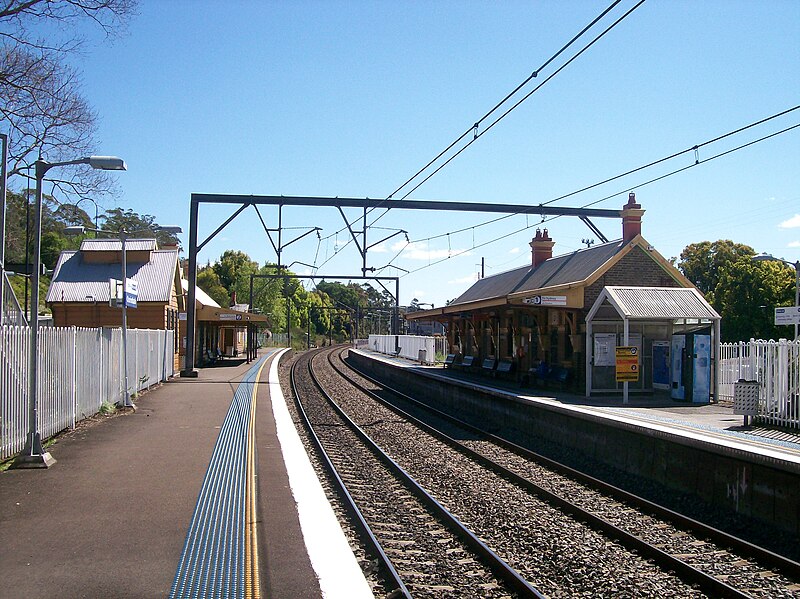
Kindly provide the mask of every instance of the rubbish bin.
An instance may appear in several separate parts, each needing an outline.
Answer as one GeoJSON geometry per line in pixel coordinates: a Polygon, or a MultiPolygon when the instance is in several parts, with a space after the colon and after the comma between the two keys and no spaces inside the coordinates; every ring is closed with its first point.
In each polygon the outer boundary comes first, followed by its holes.
{"type": "Polygon", "coordinates": [[[758,415],[758,406],[760,385],[758,381],[739,379],[734,385],[734,414],[744,415],[744,425],[747,426],[748,420],[748,416],[752,417],[758,415]]]}
{"type": "Polygon", "coordinates": [[[427,349],[418,349],[418,359],[421,364],[423,364],[427,363],[427,349]]]}

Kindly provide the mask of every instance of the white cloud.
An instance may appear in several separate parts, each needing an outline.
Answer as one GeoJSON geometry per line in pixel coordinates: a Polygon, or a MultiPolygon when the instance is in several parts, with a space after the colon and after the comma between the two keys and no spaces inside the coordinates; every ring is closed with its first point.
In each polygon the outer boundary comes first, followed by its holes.
{"type": "Polygon", "coordinates": [[[796,228],[800,227],[800,214],[796,214],[791,218],[782,222],[778,226],[781,228],[796,228]]]}
{"type": "Polygon", "coordinates": [[[519,247],[515,247],[508,252],[511,254],[516,254],[520,253],[521,249],[519,247]]]}
{"type": "Polygon", "coordinates": [[[791,241],[787,246],[787,247],[792,248],[796,248],[800,247],[800,241],[791,241]]]}
{"type": "Polygon", "coordinates": [[[381,243],[369,248],[370,253],[371,252],[378,253],[387,253],[390,251],[389,250],[384,243],[381,243]]]}

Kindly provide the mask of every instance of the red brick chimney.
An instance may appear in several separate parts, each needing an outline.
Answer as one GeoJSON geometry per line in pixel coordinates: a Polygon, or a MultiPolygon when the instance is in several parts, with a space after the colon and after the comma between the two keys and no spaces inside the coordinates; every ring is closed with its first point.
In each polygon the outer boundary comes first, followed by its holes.
{"type": "Polygon", "coordinates": [[[535,268],[548,259],[552,257],[552,250],[555,243],[548,235],[548,230],[545,228],[543,232],[537,228],[535,237],[533,239],[529,244],[532,250],[532,267],[535,268]]]}
{"type": "Polygon", "coordinates": [[[641,220],[645,210],[641,209],[641,205],[636,202],[635,193],[631,192],[627,203],[623,207],[622,212],[623,242],[627,243],[641,233],[641,220]]]}

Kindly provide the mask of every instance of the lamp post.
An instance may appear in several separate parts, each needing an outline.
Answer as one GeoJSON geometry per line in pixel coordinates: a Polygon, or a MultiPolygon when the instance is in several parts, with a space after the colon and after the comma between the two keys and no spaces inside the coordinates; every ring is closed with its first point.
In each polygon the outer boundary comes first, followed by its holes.
{"type": "Polygon", "coordinates": [[[95,200],[90,198],[86,197],[78,200],[73,206],[77,209],[80,203],[84,201],[89,201],[94,204],[95,209],[94,228],[95,234],[96,239],[98,227],[99,209],[98,205],[95,200]]]}
{"type": "Polygon", "coordinates": [[[92,156],[74,160],[50,163],[40,158],[34,163],[36,182],[36,201],[34,242],[34,267],[31,273],[30,322],[31,331],[29,365],[28,413],[29,429],[24,449],[15,462],[14,467],[46,468],[56,462],[42,447],[41,436],[38,426],[38,308],[39,298],[39,277],[41,270],[41,231],[42,187],[44,176],[51,168],[63,166],[85,164],[99,170],[126,170],[126,164],[121,158],[105,156],[92,156]]]}
{"type": "MultiPolygon", "coordinates": [[[[764,253],[752,257],[752,261],[774,261],[783,263],[794,268],[796,275],[795,307],[800,307],[800,260],[793,263],[784,259],[775,257],[769,254],[764,253]]],[[[794,323],[794,338],[796,342],[798,339],[798,324],[794,323]]]]}
{"type": "MultiPolygon", "coordinates": [[[[64,233],[68,235],[75,235],[84,234],[87,230],[95,232],[95,238],[98,233],[118,233],[121,244],[121,270],[123,291],[122,312],[122,361],[123,367],[124,389],[122,406],[136,408],[130,398],[130,391],[128,375],[127,346],[127,309],[128,303],[127,292],[128,288],[127,267],[126,244],[130,232],[123,228],[117,232],[113,231],[97,229],[88,229],[82,226],[71,226],[64,229],[64,233]]],[[[159,226],[154,228],[159,231],[174,234],[182,233],[182,228],[178,226],[159,226]]],[[[134,233],[141,232],[136,230],[134,233]]]]}

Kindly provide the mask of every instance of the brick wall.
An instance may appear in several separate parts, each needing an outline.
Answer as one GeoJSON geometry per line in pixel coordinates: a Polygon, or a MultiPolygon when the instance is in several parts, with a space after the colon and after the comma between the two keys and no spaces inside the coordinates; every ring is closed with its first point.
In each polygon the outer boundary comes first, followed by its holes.
{"type": "Polygon", "coordinates": [[[662,287],[681,287],[680,283],[676,281],[640,247],[636,247],[590,286],[586,288],[584,296],[584,309],[588,312],[605,286],[639,286],[662,287]]]}

